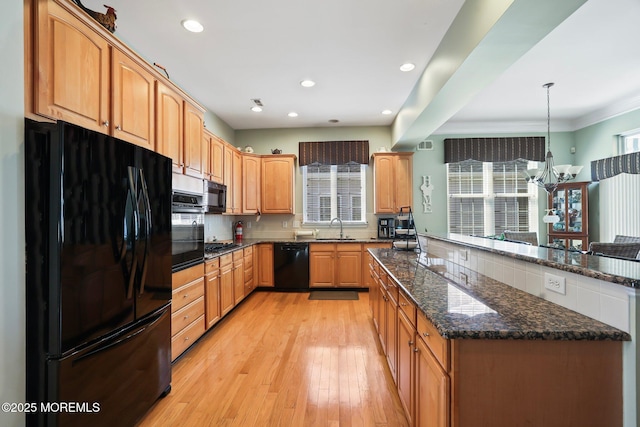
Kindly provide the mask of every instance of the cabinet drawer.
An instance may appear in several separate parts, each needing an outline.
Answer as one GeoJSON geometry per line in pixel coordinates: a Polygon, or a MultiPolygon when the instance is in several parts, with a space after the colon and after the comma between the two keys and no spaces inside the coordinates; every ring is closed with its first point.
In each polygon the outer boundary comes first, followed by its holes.
{"type": "Polygon", "coordinates": [[[220,267],[222,267],[226,265],[231,264],[233,257],[231,253],[227,253],[229,254],[225,254],[219,257],[219,261],[220,267]]]}
{"type": "Polygon", "coordinates": [[[441,336],[433,324],[421,313],[417,313],[417,329],[418,335],[425,343],[442,366],[447,373],[449,370],[449,341],[441,336]]]}
{"type": "Polygon", "coordinates": [[[309,252],[334,252],[335,250],[335,244],[331,243],[310,243],[309,246],[309,252]]]}
{"type": "Polygon", "coordinates": [[[211,260],[210,260],[205,263],[205,274],[208,274],[213,273],[219,270],[220,261],[219,258],[215,258],[211,260]]]}
{"type": "Polygon", "coordinates": [[[244,255],[243,254],[243,250],[238,250],[233,252],[232,253],[232,258],[234,262],[236,262],[242,260],[244,255]]]}
{"type": "Polygon", "coordinates": [[[199,279],[185,285],[173,291],[172,298],[172,314],[204,295],[204,278],[200,277],[199,279]]]}
{"type": "Polygon", "coordinates": [[[362,245],[359,243],[340,243],[335,245],[338,252],[361,252],[362,250],[362,245]]]}
{"type": "Polygon", "coordinates": [[[199,297],[199,298],[172,314],[171,319],[171,324],[172,336],[173,336],[182,330],[196,319],[204,314],[204,297],[199,297]]]}
{"type": "Polygon", "coordinates": [[[389,297],[392,299],[392,303],[397,304],[398,302],[399,287],[397,283],[389,276],[385,274],[384,276],[386,279],[386,285],[389,297]]]}
{"type": "Polygon", "coordinates": [[[172,360],[174,360],[181,354],[203,334],[205,330],[205,320],[204,315],[202,315],[173,337],[171,342],[172,360]]]}
{"type": "Polygon", "coordinates": [[[246,283],[252,280],[253,278],[253,267],[249,267],[248,269],[245,265],[244,274],[244,282],[246,283]]]}
{"type": "Polygon", "coordinates": [[[172,286],[173,290],[176,290],[182,286],[195,280],[204,275],[204,264],[198,264],[198,265],[188,268],[172,274],[172,286]]]}
{"type": "Polygon", "coordinates": [[[251,256],[253,253],[253,246],[249,246],[249,247],[244,248],[244,257],[251,256]]]}
{"type": "Polygon", "coordinates": [[[248,256],[248,258],[245,254],[244,260],[244,264],[245,268],[251,268],[253,265],[253,256],[248,256]]]}
{"type": "Polygon", "coordinates": [[[414,328],[416,327],[416,308],[412,301],[411,301],[405,296],[404,292],[400,291],[398,299],[398,304],[400,308],[404,313],[414,328]]]}

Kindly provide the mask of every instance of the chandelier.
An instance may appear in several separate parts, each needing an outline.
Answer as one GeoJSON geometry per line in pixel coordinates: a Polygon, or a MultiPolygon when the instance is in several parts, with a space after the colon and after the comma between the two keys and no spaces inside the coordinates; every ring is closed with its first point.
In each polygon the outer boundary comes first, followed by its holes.
{"type": "Polygon", "coordinates": [[[526,179],[528,183],[532,183],[545,190],[548,194],[552,194],[560,184],[566,182],[575,178],[578,173],[582,170],[583,166],[573,166],[569,164],[559,165],[555,166],[553,156],[550,147],[551,138],[550,129],[550,103],[549,90],[555,83],[547,83],[543,85],[547,92],[547,151],[543,169],[528,169],[526,172],[526,179]]]}

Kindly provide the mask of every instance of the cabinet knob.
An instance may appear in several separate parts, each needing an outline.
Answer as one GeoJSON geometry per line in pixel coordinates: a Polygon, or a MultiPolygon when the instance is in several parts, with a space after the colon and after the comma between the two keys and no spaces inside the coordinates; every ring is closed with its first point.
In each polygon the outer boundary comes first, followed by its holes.
{"type": "Polygon", "coordinates": [[[189,297],[188,296],[188,294],[186,294],[182,297],[185,298],[189,297]]]}
{"type": "Polygon", "coordinates": [[[410,346],[414,345],[414,342],[410,340],[408,342],[409,347],[410,346]]]}
{"type": "Polygon", "coordinates": [[[119,131],[121,130],[121,126],[119,125],[118,125],[114,128],[119,131]]]}
{"type": "Polygon", "coordinates": [[[187,315],[186,315],[184,316],[184,320],[186,320],[190,317],[187,315]]]}
{"type": "Polygon", "coordinates": [[[184,340],[187,341],[190,339],[187,335],[184,340]]]}
{"type": "Polygon", "coordinates": [[[428,332],[424,332],[421,334],[425,337],[428,337],[430,334],[428,332]]]}
{"type": "Polygon", "coordinates": [[[418,353],[419,351],[420,350],[416,347],[414,347],[414,353],[418,353]]]}
{"type": "Polygon", "coordinates": [[[107,120],[108,121],[103,121],[103,125],[106,127],[109,127],[109,121],[107,120]]]}

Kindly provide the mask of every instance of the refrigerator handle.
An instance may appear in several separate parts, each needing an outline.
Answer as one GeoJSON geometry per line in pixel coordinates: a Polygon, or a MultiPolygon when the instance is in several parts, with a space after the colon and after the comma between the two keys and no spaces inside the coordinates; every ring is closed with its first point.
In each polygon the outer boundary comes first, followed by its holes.
{"type": "Polygon", "coordinates": [[[141,168],[139,171],[141,187],[144,205],[143,209],[145,217],[144,223],[145,227],[145,238],[144,253],[142,256],[142,268],[141,277],[139,285],[139,294],[143,295],[146,281],[146,276],[148,268],[148,261],[151,242],[152,223],[151,206],[146,181],[143,170],[141,168]]]}
{"type": "MultiPolygon", "coordinates": [[[[137,258],[136,256],[140,222],[139,217],[139,211],[136,198],[136,191],[134,170],[136,170],[134,167],[128,166],[128,180],[129,188],[128,192],[132,207],[131,213],[133,221],[132,222],[132,230],[128,233],[131,243],[131,266],[128,273],[129,273],[127,290],[127,298],[129,299],[133,297],[134,287],[137,270],[137,258]]],[[[126,217],[128,212],[124,212],[126,217]]]]}

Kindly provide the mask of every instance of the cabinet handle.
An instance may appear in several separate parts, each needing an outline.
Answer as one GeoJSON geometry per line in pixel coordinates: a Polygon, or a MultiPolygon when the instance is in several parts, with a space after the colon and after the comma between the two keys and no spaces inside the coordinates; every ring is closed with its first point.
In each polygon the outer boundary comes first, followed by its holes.
{"type": "Polygon", "coordinates": [[[118,125],[114,128],[119,131],[121,130],[121,126],[119,125],[118,125]]]}
{"type": "Polygon", "coordinates": [[[403,306],[407,306],[408,304],[401,302],[400,305],[403,306]]]}
{"type": "Polygon", "coordinates": [[[431,335],[427,332],[423,332],[422,335],[425,337],[427,337],[431,335]]]}
{"type": "Polygon", "coordinates": [[[411,346],[415,343],[413,341],[409,340],[408,343],[409,346],[411,346]]]}
{"type": "Polygon", "coordinates": [[[107,120],[108,121],[103,121],[103,126],[108,127],[109,127],[109,121],[107,120]]]}
{"type": "Polygon", "coordinates": [[[416,346],[413,351],[415,352],[413,353],[418,353],[419,351],[419,350],[416,346]]]}

